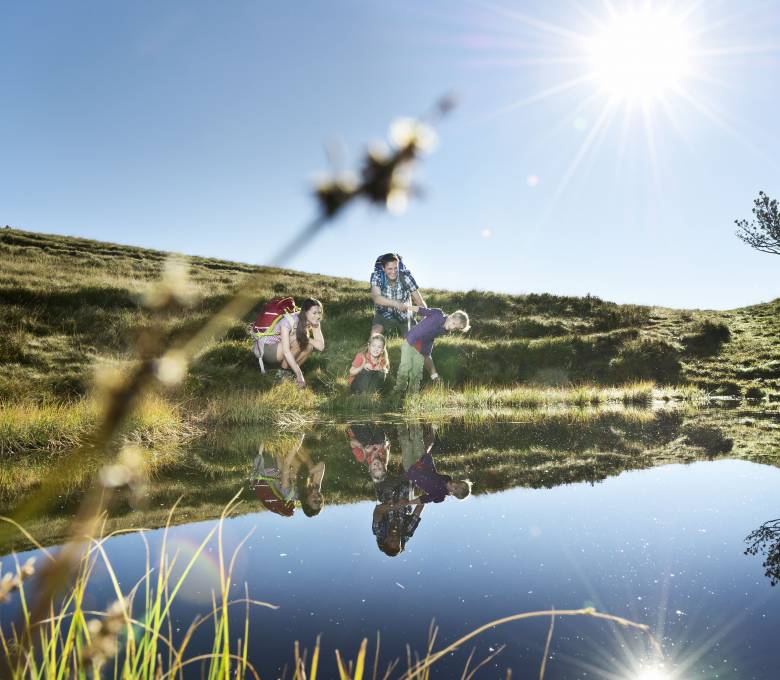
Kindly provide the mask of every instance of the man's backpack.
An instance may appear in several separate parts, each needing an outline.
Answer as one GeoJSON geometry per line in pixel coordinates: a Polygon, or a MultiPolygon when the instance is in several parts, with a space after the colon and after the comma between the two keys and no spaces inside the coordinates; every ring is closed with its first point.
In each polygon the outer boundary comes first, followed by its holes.
{"type": "Polygon", "coordinates": [[[265,341],[268,337],[275,335],[277,325],[286,316],[300,311],[292,297],[283,298],[275,298],[266,303],[253,323],[249,326],[248,331],[253,340],[253,351],[258,360],[261,370],[264,374],[263,353],[265,341]]]}

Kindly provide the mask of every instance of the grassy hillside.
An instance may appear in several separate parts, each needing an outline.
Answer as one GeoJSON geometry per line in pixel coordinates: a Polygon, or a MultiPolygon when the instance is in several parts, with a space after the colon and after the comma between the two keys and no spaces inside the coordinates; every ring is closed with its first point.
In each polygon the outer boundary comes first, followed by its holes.
{"type": "MultiPolygon", "coordinates": [[[[67,445],[90,427],[96,396],[89,397],[99,368],[123,366],[134,359],[139,340],[149,328],[159,324],[169,339],[186,337],[228,299],[244,276],[260,270],[263,275],[256,295],[258,304],[275,295],[314,296],[324,301],[326,351],[306,366],[311,393],[285,396],[282,406],[286,411],[347,410],[367,404],[346,398],[346,369],[368,334],[372,310],[366,282],[194,257],[189,259],[193,306],[158,315],[144,305],[144,299],[160,276],[169,254],[145,249],[6,229],[0,231],[0,393],[6,414],[0,413],[0,444],[6,451],[40,447],[43,442],[67,445]],[[19,444],[20,426],[27,435],[26,443],[19,444]],[[39,422],[43,407],[48,420],[39,422]]],[[[780,301],[726,312],[691,311],[610,303],[591,296],[579,298],[537,294],[514,296],[475,291],[457,292],[423,288],[428,304],[450,310],[461,307],[471,313],[473,330],[465,337],[446,337],[437,342],[435,360],[447,387],[465,395],[476,386],[485,391],[521,386],[528,388],[620,385],[648,380],[664,388],[659,394],[686,393],[685,385],[697,387],[710,394],[778,400],[780,396],[780,301]]],[[[230,419],[238,408],[247,418],[276,405],[273,380],[259,373],[244,328],[255,312],[235,321],[225,337],[210,344],[198,356],[183,387],[156,397],[157,408],[143,409],[127,436],[160,442],[167,427],[180,438],[193,435],[204,418],[230,419]]],[[[399,340],[390,344],[391,362],[398,364],[399,340]]]]}

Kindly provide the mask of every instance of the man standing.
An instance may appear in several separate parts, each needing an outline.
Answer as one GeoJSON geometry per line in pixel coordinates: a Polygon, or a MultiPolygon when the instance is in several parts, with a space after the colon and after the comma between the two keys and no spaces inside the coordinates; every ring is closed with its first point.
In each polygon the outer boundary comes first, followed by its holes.
{"type": "MultiPolygon", "coordinates": [[[[372,323],[371,336],[378,333],[385,335],[395,334],[405,337],[411,325],[412,312],[408,308],[413,305],[420,307],[426,306],[415,280],[410,271],[402,266],[400,256],[395,253],[388,253],[379,257],[370,279],[371,293],[375,311],[372,323]]],[[[425,357],[425,367],[433,381],[439,378],[431,357],[425,357]]]]}

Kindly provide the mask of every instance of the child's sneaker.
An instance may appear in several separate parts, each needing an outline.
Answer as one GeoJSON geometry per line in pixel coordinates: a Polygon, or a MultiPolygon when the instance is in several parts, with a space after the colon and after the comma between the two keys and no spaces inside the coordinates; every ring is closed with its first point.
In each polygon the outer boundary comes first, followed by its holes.
{"type": "Polygon", "coordinates": [[[397,410],[402,410],[405,402],[405,394],[396,391],[392,391],[388,396],[386,400],[387,405],[392,409],[397,410]]]}
{"type": "Polygon", "coordinates": [[[289,369],[277,369],[275,377],[277,382],[281,383],[290,381],[295,382],[295,375],[293,371],[289,369]]]}

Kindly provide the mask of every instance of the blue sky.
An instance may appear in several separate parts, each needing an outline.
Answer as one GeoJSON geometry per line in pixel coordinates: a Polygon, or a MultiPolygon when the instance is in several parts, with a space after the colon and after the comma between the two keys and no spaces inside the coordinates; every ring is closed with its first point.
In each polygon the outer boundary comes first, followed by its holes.
{"type": "MultiPolygon", "coordinates": [[[[610,100],[598,79],[564,87],[593,68],[584,58],[579,36],[594,36],[638,7],[638,3],[598,0],[543,2],[357,1],[275,3],[238,1],[228,3],[184,2],[11,2],[0,8],[0,149],[0,223],[38,231],[67,234],[256,263],[266,262],[315,211],[309,185],[315,171],[329,169],[323,145],[340,138],[347,147],[346,165],[355,167],[368,142],[385,137],[393,118],[423,113],[443,92],[457,91],[461,104],[439,127],[440,147],[418,167],[416,178],[428,191],[400,217],[357,205],[288,264],[302,270],[367,279],[375,255],[393,249],[403,254],[422,287],[597,295],[610,300],[681,307],[730,308],[780,297],[780,257],[754,252],[735,238],[733,219],[748,216],[758,189],[780,195],[780,138],[776,126],[780,77],[780,1],[715,0],[672,3],[672,14],[687,10],[684,24],[690,38],[689,72],[664,99],[649,99],[645,107],[610,100]]],[[[650,3],[650,12],[664,12],[664,3],[650,3]]]]}

